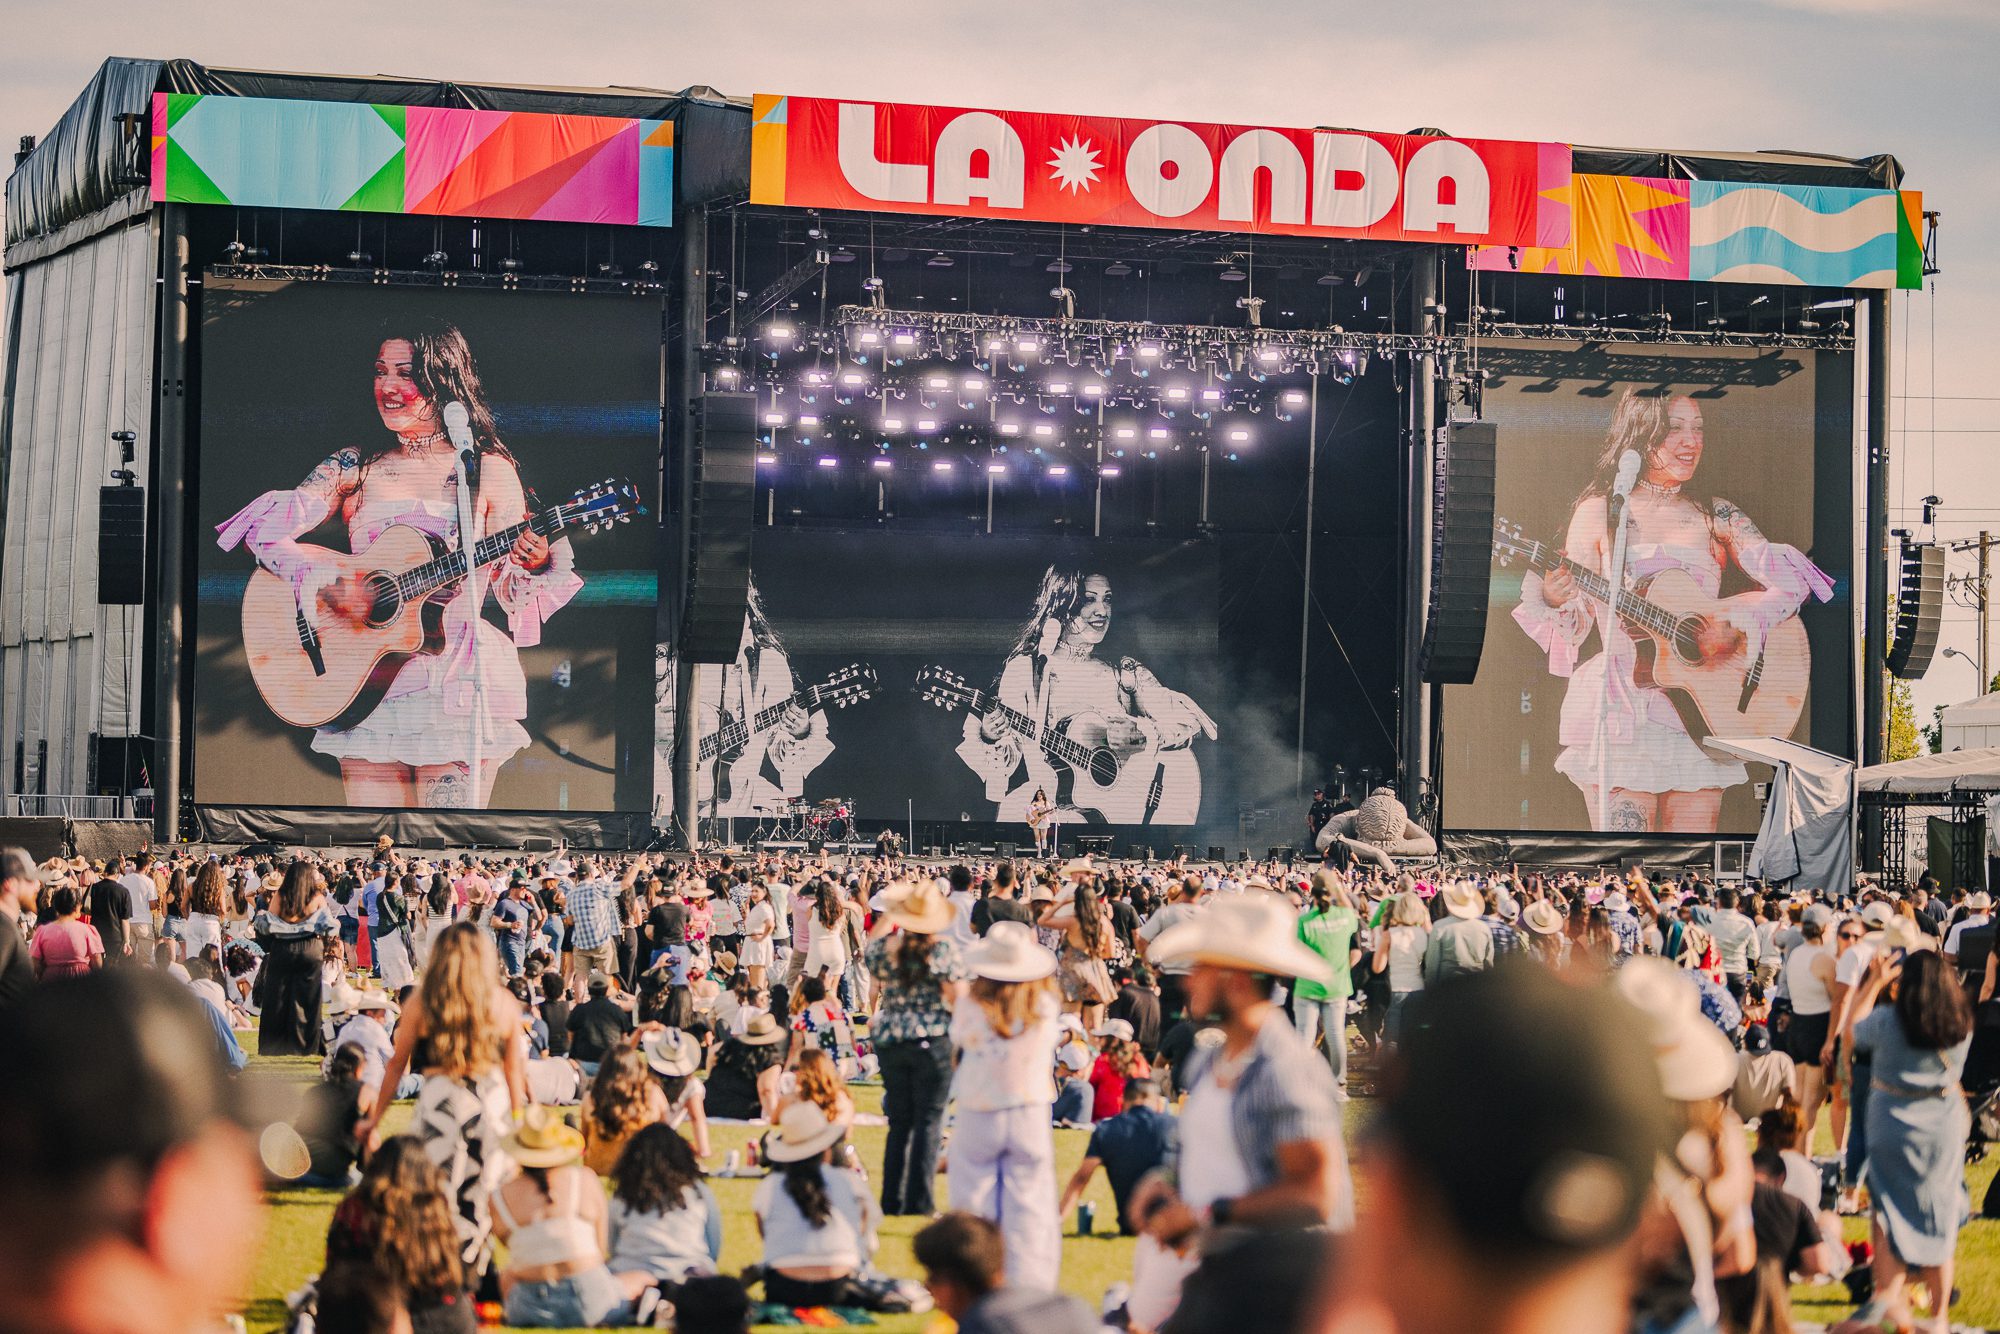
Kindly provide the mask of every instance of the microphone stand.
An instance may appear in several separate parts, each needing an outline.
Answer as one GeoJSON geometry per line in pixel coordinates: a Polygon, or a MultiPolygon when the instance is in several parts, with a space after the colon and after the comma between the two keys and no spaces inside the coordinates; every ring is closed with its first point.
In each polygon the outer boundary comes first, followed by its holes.
{"type": "Polygon", "coordinates": [[[1629,489],[1614,488],[1607,496],[1607,514],[1611,544],[1607,573],[1609,597],[1607,624],[1604,631],[1604,652],[1606,669],[1603,684],[1603,696],[1597,719],[1595,740],[1599,772],[1599,811],[1600,833],[1610,830],[1610,761],[1607,743],[1608,719],[1614,686],[1612,649],[1614,634],[1622,633],[1618,602],[1622,594],[1629,531],[1626,511],[1629,489]]]}
{"type": "Polygon", "coordinates": [[[469,759],[472,790],[467,805],[473,809],[482,809],[482,737],[484,717],[484,675],[479,660],[479,631],[483,617],[484,584],[476,563],[476,507],[471,475],[474,453],[472,448],[459,448],[455,469],[459,528],[459,549],[465,560],[464,596],[468,597],[472,659],[472,709],[469,740],[469,759]]]}

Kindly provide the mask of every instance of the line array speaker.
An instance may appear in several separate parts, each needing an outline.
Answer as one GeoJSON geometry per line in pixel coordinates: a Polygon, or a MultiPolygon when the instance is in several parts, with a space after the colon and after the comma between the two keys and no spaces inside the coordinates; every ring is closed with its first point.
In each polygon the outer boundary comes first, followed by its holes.
{"type": "Polygon", "coordinates": [[[1905,543],[1902,547],[1896,623],[1887,659],[1888,670],[1897,679],[1914,680],[1925,676],[1935,651],[1939,635],[1945,575],[1945,548],[1933,543],[1905,543]]]}
{"type": "Polygon", "coordinates": [[[695,404],[693,436],[689,452],[688,561],[682,590],[684,599],[677,652],[683,662],[727,664],[736,660],[747,607],[755,497],[756,399],[752,393],[704,392],[695,404]]]}
{"type": "Polygon", "coordinates": [[[1432,568],[1419,670],[1426,681],[1449,684],[1469,684],[1475,679],[1483,651],[1492,561],[1495,499],[1496,427],[1486,421],[1451,422],[1433,481],[1432,568]]]}
{"type": "Polygon", "coordinates": [[[115,485],[101,488],[98,543],[98,600],[101,605],[140,605],[145,601],[145,554],[144,549],[146,493],[143,487],[115,485]]]}

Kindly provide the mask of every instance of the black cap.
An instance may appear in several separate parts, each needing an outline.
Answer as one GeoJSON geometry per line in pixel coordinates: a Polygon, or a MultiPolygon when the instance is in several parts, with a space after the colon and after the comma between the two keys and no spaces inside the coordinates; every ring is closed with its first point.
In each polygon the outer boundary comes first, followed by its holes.
{"type": "Polygon", "coordinates": [[[1566,983],[1535,963],[1511,961],[1481,973],[1462,974],[1411,999],[1403,1043],[1384,1075],[1385,1100],[1374,1133],[1397,1150],[1412,1174],[1428,1181],[1465,1243],[1479,1251],[1513,1260],[1557,1259],[1614,1245],[1630,1235],[1651,1185],[1656,1159],[1674,1143],[1674,1126],[1641,1017],[1607,986],[1566,983]]]}
{"type": "Polygon", "coordinates": [[[1744,1034],[1744,1047],[1752,1054],[1760,1055],[1769,1053],[1772,1049],[1772,1038],[1768,1026],[1762,1023],[1749,1025],[1744,1034]]]}

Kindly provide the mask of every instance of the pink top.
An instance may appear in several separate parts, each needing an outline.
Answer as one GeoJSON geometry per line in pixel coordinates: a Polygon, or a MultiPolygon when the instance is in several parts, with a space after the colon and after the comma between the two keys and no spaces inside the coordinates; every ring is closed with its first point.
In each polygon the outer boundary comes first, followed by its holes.
{"type": "Polygon", "coordinates": [[[94,961],[103,958],[104,948],[98,931],[88,923],[74,918],[43,923],[35,929],[30,945],[30,956],[41,968],[45,979],[80,975],[90,971],[94,961]]]}

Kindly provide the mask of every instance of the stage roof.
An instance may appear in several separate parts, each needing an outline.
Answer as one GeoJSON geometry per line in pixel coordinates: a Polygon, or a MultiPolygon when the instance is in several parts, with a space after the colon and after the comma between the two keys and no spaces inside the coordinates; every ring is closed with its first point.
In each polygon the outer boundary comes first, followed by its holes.
{"type": "Polygon", "coordinates": [[[1883,792],[1911,795],[1945,795],[1968,791],[1982,792],[2000,790],[2000,748],[1981,748],[1918,756],[1910,759],[1862,768],[1856,775],[1857,789],[1862,792],[1883,792]]]}

